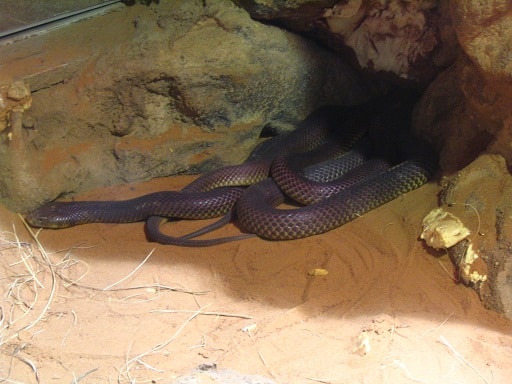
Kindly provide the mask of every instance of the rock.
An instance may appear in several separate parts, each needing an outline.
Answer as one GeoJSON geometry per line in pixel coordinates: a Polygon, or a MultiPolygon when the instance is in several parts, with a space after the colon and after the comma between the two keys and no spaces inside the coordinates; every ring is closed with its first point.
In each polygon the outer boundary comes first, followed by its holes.
{"type": "Polygon", "coordinates": [[[247,375],[228,369],[217,369],[216,364],[203,364],[198,367],[187,374],[181,376],[172,382],[172,384],[249,384],[276,384],[273,380],[257,375],[247,375]]]}
{"type": "Polygon", "coordinates": [[[289,28],[310,34],[322,40],[331,47],[352,57],[354,63],[368,72],[385,74],[387,79],[405,79],[424,84],[432,80],[440,71],[448,66],[455,59],[458,45],[451,24],[447,2],[434,0],[408,1],[395,0],[385,1],[368,1],[360,0],[338,1],[298,1],[290,2],[259,0],[240,0],[236,2],[243,6],[257,19],[266,19],[289,28]]]}
{"type": "Polygon", "coordinates": [[[57,30],[3,48],[6,59],[25,49],[29,58],[32,46],[44,45],[46,69],[41,72],[22,62],[11,73],[22,68],[28,72],[18,75],[31,86],[33,105],[24,118],[32,128],[19,134],[16,149],[7,142],[0,144],[0,201],[15,211],[27,211],[46,201],[99,186],[143,180],[186,172],[203,172],[219,166],[243,161],[257,142],[263,129],[269,127],[278,132],[289,130],[315,108],[323,104],[356,104],[368,99],[373,91],[339,56],[298,35],[254,21],[243,9],[223,0],[159,3],[149,7],[138,5],[68,26],[65,32],[57,30]],[[15,180],[24,175],[30,175],[22,184],[15,180]]]}
{"type": "Polygon", "coordinates": [[[512,4],[508,1],[493,1],[489,2],[456,0],[451,2],[451,11],[453,22],[453,28],[464,51],[458,58],[453,66],[448,69],[430,84],[417,110],[415,118],[415,129],[423,135],[429,136],[441,153],[441,165],[445,172],[454,172],[466,166],[482,152],[487,151],[502,155],[508,162],[512,161],[512,149],[509,144],[512,138],[512,112],[509,101],[512,96],[512,65],[510,59],[510,49],[512,21],[512,4]]]}
{"type": "MultiPolygon", "coordinates": [[[[30,108],[32,101],[28,85],[21,81],[16,81],[9,85],[0,86],[0,133],[11,127],[11,114],[14,112],[23,112],[30,108]]],[[[7,133],[7,139],[12,140],[12,128],[11,131],[7,133]]]]}
{"type": "Polygon", "coordinates": [[[512,17],[510,13],[512,9],[512,3],[507,0],[495,0],[482,2],[477,0],[452,0],[450,4],[453,17],[453,26],[457,34],[460,43],[464,50],[484,73],[491,74],[498,77],[503,76],[509,77],[512,72],[512,62],[510,58],[510,43],[512,39],[512,17]]]}
{"type": "Polygon", "coordinates": [[[486,307],[505,314],[508,318],[512,319],[512,287],[510,280],[512,273],[512,262],[510,255],[512,248],[512,177],[508,171],[503,156],[487,154],[480,156],[468,166],[454,175],[443,180],[443,189],[440,196],[440,206],[463,223],[462,228],[471,232],[470,236],[463,236],[457,244],[447,244],[448,252],[462,282],[476,290],[486,307]]]}
{"type": "Polygon", "coordinates": [[[340,36],[346,45],[353,50],[360,66],[377,72],[382,71],[394,74],[400,78],[422,81],[430,81],[439,71],[438,64],[442,66],[453,60],[453,55],[434,58],[435,54],[440,52],[443,44],[442,30],[449,27],[448,20],[441,18],[444,13],[442,6],[437,1],[427,0],[411,2],[396,1],[376,2],[367,2],[360,0],[354,0],[347,3],[342,2],[323,13],[330,31],[340,36]]]}
{"type": "Polygon", "coordinates": [[[306,31],[312,29],[317,18],[321,16],[326,8],[334,7],[338,2],[338,0],[318,0],[314,1],[308,0],[285,1],[265,0],[234,0],[234,2],[248,11],[254,19],[273,21],[278,20],[284,23],[289,27],[306,31]]]}
{"type": "Polygon", "coordinates": [[[480,76],[473,71],[473,66],[462,57],[456,64],[439,75],[435,81],[428,87],[416,109],[413,120],[414,129],[420,136],[428,137],[430,142],[435,146],[440,155],[440,165],[445,173],[455,172],[466,166],[478,156],[492,141],[498,129],[495,123],[486,118],[478,119],[474,110],[469,103],[463,88],[464,76],[468,81],[479,82],[480,76]],[[475,76],[471,78],[468,74],[472,72],[475,76]]]}
{"type": "Polygon", "coordinates": [[[436,250],[450,248],[466,238],[470,235],[469,229],[463,225],[461,221],[455,216],[441,208],[436,208],[429,213],[423,220],[422,224],[423,228],[420,238],[424,240],[428,246],[435,248],[436,250]]]}
{"type": "Polygon", "coordinates": [[[512,28],[512,4],[508,1],[499,0],[487,2],[478,1],[452,0],[449,5],[454,30],[463,51],[452,66],[437,77],[428,87],[415,112],[413,125],[418,134],[428,137],[440,153],[440,164],[444,175],[450,175],[443,179],[443,192],[441,196],[441,206],[460,219],[472,232],[468,238],[447,249],[462,282],[474,288],[479,294],[484,304],[512,319],[512,264],[509,257],[512,247],[511,231],[512,181],[509,168],[512,163],[512,111],[509,106],[512,95],[512,66],[510,60],[512,28]]]}

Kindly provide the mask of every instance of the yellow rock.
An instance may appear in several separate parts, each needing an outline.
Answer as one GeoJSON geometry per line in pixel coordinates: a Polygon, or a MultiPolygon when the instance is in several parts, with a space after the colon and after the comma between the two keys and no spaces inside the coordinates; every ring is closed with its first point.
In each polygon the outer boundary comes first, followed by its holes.
{"type": "Polygon", "coordinates": [[[313,268],[315,269],[311,269],[308,273],[309,276],[323,276],[328,275],[329,272],[325,269],[319,268],[313,268]]]}
{"type": "Polygon", "coordinates": [[[428,245],[436,249],[449,248],[466,238],[470,235],[470,232],[457,217],[448,212],[444,211],[441,207],[433,210],[424,218],[422,223],[423,227],[423,231],[420,236],[420,238],[425,240],[428,245]]]}

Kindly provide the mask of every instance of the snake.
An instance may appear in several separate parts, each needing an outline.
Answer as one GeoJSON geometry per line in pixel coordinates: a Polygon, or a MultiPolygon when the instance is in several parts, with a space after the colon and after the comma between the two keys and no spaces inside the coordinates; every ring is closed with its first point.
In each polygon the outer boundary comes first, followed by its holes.
{"type": "MultiPolygon", "coordinates": [[[[385,97],[357,106],[324,106],[311,113],[293,132],[269,140],[269,145],[258,147],[244,163],[220,168],[202,175],[180,191],[155,192],[132,199],[117,201],[50,201],[26,214],[26,220],[31,226],[57,229],[86,223],[120,223],[146,221],[146,232],[150,240],[168,244],[205,246],[218,244],[229,240],[224,238],[208,240],[190,240],[190,236],[177,240],[160,232],[161,217],[180,219],[204,219],[228,215],[229,220],[233,214],[245,234],[232,238],[240,239],[256,235],[266,239],[279,240],[295,239],[322,233],[337,227],[425,183],[432,177],[437,165],[437,156],[425,142],[419,144],[408,132],[393,145],[380,144],[381,137],[372,139],[372,125],[379,124],[386,120],[374,116],[386,116],[392,123],[399,121],[393,117],[401,114],[403,101],[397,102],[392,98],[385,97]],[[332,156],[340,157],[340,153],[350,159],[349,150],[360,142],[364,149],[369,136],[373,147],[383,147],[385,152],[400,152],[398,161],[385,154],[386,160],[371,161],[360,165],[365,169],[353,170],[354,165],[344,166],[342,178],[331,180],[334,176],[324,176],[322,172],[330,173],[332,156]],[[296,209],[277,209],[278,205],[286,198],[277,183],[281,184],[288,195],[298,190],[299,200],[306,205],[296,209]]],[[[363,161],[367,154],[365,149],[357,152],[355,164],[363,161]]]]}

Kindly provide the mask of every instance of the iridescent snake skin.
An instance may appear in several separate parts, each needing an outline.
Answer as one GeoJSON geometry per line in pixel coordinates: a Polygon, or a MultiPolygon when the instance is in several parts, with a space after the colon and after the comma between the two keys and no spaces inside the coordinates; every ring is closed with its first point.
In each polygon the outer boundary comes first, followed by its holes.
{"type": "Polygon", "coordinates": [[[408,133],[410,104],[386,98],[355,107],[325,106],[314,112],[292,132],[285,136],[272,139],[266,145],[256,149],[246,162],[237,166],[227,166],[201,176],[182,190],[158,192],[123,201],[50,202],[26,214],[27,223],[37,227],[60,228],[93,222],[116,223],[146,221],[146,232],[149,240],[167,244],[190,246],[209,246],[254,235],[273,240],[296,239],[329,231],[425,183],[431,177],[437,166],[437,159],[430,147],[408,133]],[[187,219],[203,219],[221,216],[227,213],[233,214],[245,234],[226,238],[202,240],[191,239],[201,232],[179,238],[164,235],[160,230],[162,218],[187,219]],[[275,207],[286,199],[282,189],[303,204],[311,204],[295,209],[279,209],[275,207]],[[370,150],[377,153],[378,159],[363,164],[361,168],[352,169],[364,162],[370,150]],[[349,152],[354,145],[359,149],[354,152],[349,152]],[[332,157],[342,159],[333,163],[332,157]]]}

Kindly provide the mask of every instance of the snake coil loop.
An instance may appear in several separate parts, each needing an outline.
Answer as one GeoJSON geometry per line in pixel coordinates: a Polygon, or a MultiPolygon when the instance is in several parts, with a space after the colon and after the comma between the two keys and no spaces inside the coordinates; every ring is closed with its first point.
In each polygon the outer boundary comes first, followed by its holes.
{"type": "Polygon", "coordinates": [[[146,232],[149,239],[160,243],[188,246],[207,246],[254,236],[277,240],[301,238],[329,231],[427,182],[437,168],[437,157],[427,144],[413,137],[407,130],[412,103],[388,98],[355,107],[326,106],[315,111],[302,122],[296,130],[283,137],[272,138],[270,143],[258,149],[241,165],[224,167],[200,177],[180,191],[157,192],[129,200],[115,201],[50,202],[28,213],[26,217],[27,222],[35,227],[58,228],[94,222],[120,223],[146,220],[146,232]],[[229,221],[233,209],[240,226],[247,234],[226,238],[207,240],[192,239],[207,229],[181,238],[167,236],[160,231],[162,218],[201,219],[216,217],[231,213],[213,228],[229,221]],[[280,210],[275,207],[285,200],[283,190],[302,204],[311,204],[295,209],[280,210]],[[379,158],[366,162],[371,152],[376,152],[379,158]],[[357,149],[349,151],[355,144],[357,149]]]}

